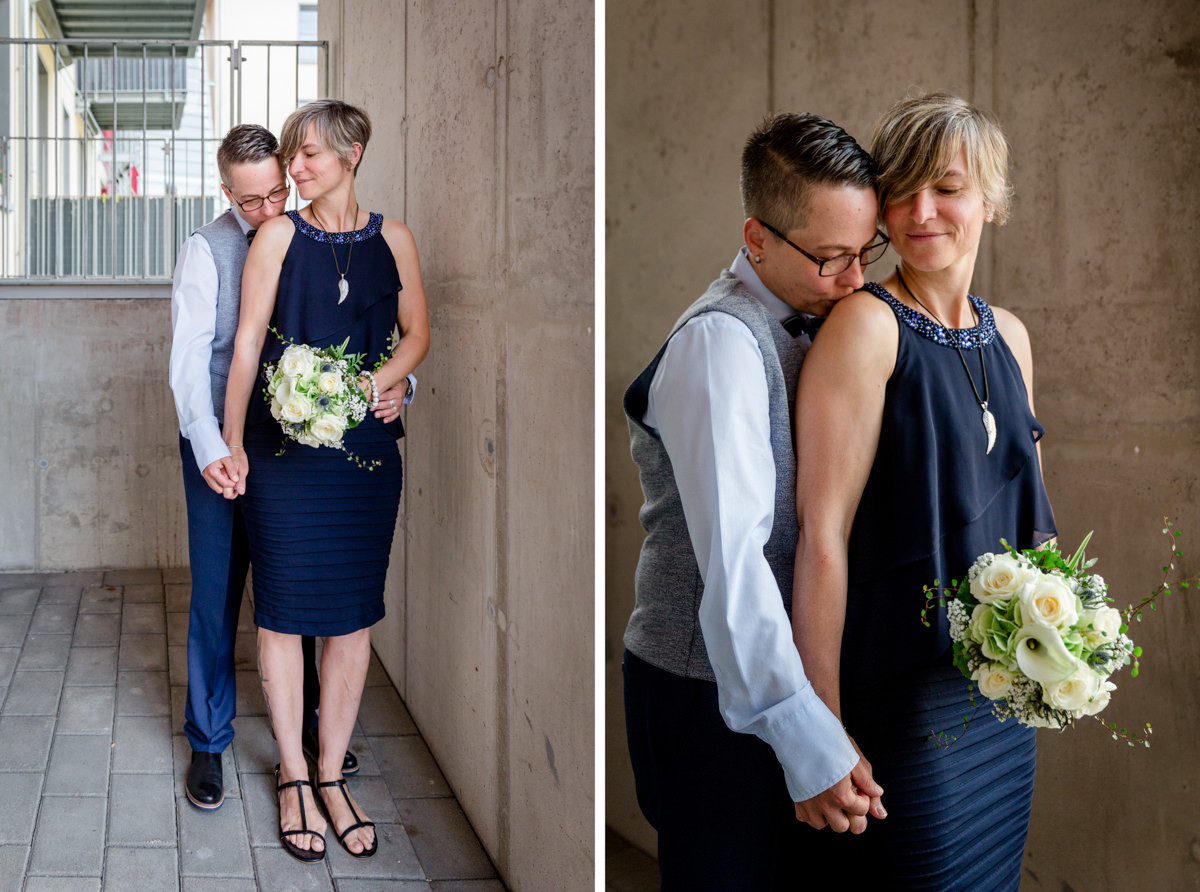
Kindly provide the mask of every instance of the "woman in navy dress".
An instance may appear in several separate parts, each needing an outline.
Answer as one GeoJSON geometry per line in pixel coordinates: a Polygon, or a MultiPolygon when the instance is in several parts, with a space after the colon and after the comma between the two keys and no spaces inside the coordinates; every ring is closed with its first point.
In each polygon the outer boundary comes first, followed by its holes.
{"type": "Polygon", "coordinates": [[[401,337],[393,355],[374,374],[375,393],[367,374],[358,383],[368,401],[402,381],[427,354],[429,343],[427,310],[414,239],[405,224],[360,209],[353,182],[371,131],[366,113],[342,102],[323,100],[306,105],[287,118],[281,136],[281,156],[307,208],[268,221],[257,231],[244,271],[239,324],[227,395],[223,433],[241,470],[238,485],[250,542],[260,675],[280,758],[277,780],[281,814],[281,843],[290,854],[306,862],[324,858],[326,815],[340,843],[355,857],[369,857],[378,849],[374,828],[346,789],[341,766],[356,719],[370,656],[369,627],[383,617],[383,591],[402,483],[397,437],[403,435],[398,420],[384,425],[385,409],[377,406],[343,438],[356,463],[339,450],[287,442],[268,408],[261,364],[278,360],[287,345],[268,325],[289,341],[317,347],[337,346],[349,337],[348,353],[366,353],[365,370],[386,356],[395,327],[401,337]],[[323,635],[316,788],[322,811],[318,810],[301,741],[302,704],[301,637],[305,635],[323,635]]]}
{"type": "Polygon", "coordinates": [[[1030,341],[1017,317],[968,294],[984,223],[1003,224],[1009,208],[1006,140],[991,117],[951,95],[932,94],[899,102],[878,123],[871,152],[878,166],[881,216],[901,263],[890,277],[844,299],[831,312],[803,366],[797,398],[798,508],[801,526],[795,577],[794,635],[809,676],[822,699],[839,715],[882,786],[886,818],[872,817],[861,836],[830,836],[824,851],[847,868],[861,888],[956,890],[1017,890],[1032,798],[1035,754],[1034,731],[1013,721],[998,723],[985,702],[964,731],[963,717],[974,712],[970,683],[954,668],[944,612],[927,627],[921,624],[923,585],[963,578],[980,553],[1002,551],[1001,538],[1018,547],[1041,545],[1056,533],[1042,480],[1038,443],[1044,430],[1034,416],[1030,341]],[[940,731],[958,739],[945,747],[930,738],[940,731]]]}

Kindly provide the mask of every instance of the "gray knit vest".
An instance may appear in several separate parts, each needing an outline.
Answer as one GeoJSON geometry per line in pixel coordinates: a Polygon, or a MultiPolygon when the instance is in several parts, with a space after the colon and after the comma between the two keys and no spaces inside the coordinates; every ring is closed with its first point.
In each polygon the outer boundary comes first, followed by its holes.
{"type": "Polygon", "coordinates": [[[640,555],[635,578],[636,603],[624,636],[625,646],[636,656],[675,675],[715,681],[697,614],[704,588],[688,532],[670,459],[659,437],[643,423],[651,381],[671,337],[690,319],[705,312],[724,312],[746,323],[762,352],[769,397],[770,436],[776,471],[775,520],[763,552],[778,584],[785,609],[790,617],[794,556],[798,533],[795,505],[796,466],[790,417],[800,367],[808,342],[795,341],[762,303],[753,297],[736,276],[726,269],[701,297],[683,313],[657,355],[625,393],[624,404],[631,440],[631,454],[639,469],[645,501],[638,517],[647,534],[640,555]]]}
{"type": "Polygon", "coordinates": [[[218,423],[223,419],[227,380],[233,354],[235,333],[239,317],[241,280],[249,244],[231,208],[197,231],[209,244],[218,276],[218,288],[214,335],[209,369],[214,410],[218,423]]]}

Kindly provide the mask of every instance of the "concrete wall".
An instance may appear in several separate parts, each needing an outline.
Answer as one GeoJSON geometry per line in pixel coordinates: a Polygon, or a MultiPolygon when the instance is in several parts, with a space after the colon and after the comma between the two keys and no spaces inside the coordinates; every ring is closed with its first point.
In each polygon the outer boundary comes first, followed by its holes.
{"type": "Polygon", "coordinates": [[[388,588],[389,618],[381,625],[377,648],[452,787],[506,882],[515,890],[591,889],[594,862],[593,653],[594,381],[593,8],[587,1],[509,0],[484,5],[321,1],[319,26],[332,48],[332,92],[369,110],[376,129],[357,182],[364,203],[407,222],[417,238],[432,323],[433,349],[419,371],[419,402],[407,415],[405,535],[399,536],[388,588]]]}
{"type": "MultiPolygon", "coordinates": [[[[1046,479],[1065,546],[1096,530],[1091,551],[1122,607],[1150,591],[1164,562],[1161,516],[1169,513],[1183,532],[1181,570],[1199,572],[1200,369],[1193,344],[1200,334],[1199,253],[1200,159],[1200,23],[1192,0],[1144,3],[1016,0],[776,3],[763,0],[743,4],[735,17],[717,0],[649,3],[610,0],[606,8],[607,94],[606,622],[607,808],[610,825],[651,852],[655,842],[633,799],[620,703],[620,636],[632,605],[632,576],[642,535],[636,515],[641,499],[618,396],[651,356],[676,316],[734,256],[742,229],[736,179],[741,140],[771,110],[807,110],[831,117],[866,143],[876,116],[911,87],[954,91],[996,112],[1012,142],[1016,195],[1012,220],[987,238],[974,290],[1021,316],[1031,332],[1046,479]]],[[[1200,602],[1176,596],[1132,632],[1147,652],[1139,679],[1124,674],[1105,719],[1127,727],[1151,721],[1155,731],[1149,751],[1115,743],[1091,722],[1065,734],[1040,734],[1039,776],[1022,889],[1195,888],[1200,879],[1195,741],[1200,730],[1200,602]]]]}

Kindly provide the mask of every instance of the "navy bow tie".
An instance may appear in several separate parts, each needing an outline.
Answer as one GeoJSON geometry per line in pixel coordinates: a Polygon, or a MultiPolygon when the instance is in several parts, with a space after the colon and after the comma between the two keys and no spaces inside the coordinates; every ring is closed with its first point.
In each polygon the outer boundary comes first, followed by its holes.
{"type": "Polygon", "coordinates": [[[814,336],[826,317],[812,316],[797,313],[783,320],[782,324],[786,330],[793,338],[797,338],[804,334],[808,334],[811,340],[814,336]]]}
{"type": "Polygon", "coordinates": [[[257,231],[256,229],[252,229],[247,231],[246,235],[247,245],[251,244],[254,238],[257,231]]]}

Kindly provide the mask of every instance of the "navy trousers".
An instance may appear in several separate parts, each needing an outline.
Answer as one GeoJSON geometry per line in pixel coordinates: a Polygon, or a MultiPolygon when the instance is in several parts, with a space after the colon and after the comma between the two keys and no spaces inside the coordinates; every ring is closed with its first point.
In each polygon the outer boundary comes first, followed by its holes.
{"type": "MultiPolygon", "coordinates": [[[[209,488],[198,468],[190,442],[181,435],[180,444],[188,522],[189,552],[192,582],[187,645],[188,683],[184,730],[193,751],[221,753],[232,742],[236,700],[234,653],[239,612],[249,564],[249,550],[239,500],[228,500],[209,488]]],[[[303,642],[305,675],[304,682],[304,727],[315,727],[319,692],[315,661],[315,641],[306,637],[303,642]]]]}
{"type": "Polygon", "coordinates": [[[653,666],[626,650],[623,665],[627,735],[640,809],[658,832],[658,855],[662,892],[721,892],[820,889],[822,835],[797,821],[780,765],[771,747],[755,736],[730,731],[719,713],[716,683],[677,676],[653,666]]]}

